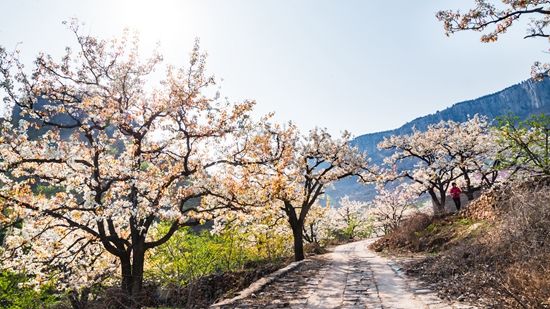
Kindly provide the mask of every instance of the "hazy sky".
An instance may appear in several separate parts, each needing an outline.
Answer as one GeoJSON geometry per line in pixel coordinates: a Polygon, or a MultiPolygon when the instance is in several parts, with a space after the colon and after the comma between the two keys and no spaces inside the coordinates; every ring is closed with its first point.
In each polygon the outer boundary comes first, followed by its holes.
{"type": "Polygon", "coordinates": [[[531,64],[537,60],[545,60],[547,44],[544,40],[523,40],[524,28],[512,30],[497,44],[481,44],[478,33],[462,33],[448,38],[434,16],[436,11],[447,8],[468,7],[473,0],[435,0],[398,0],[392,1],[356,0],[203,0],[189,1],[87,0],[0,0],[0,45],[12,50],[20,41],[24,59],[29,62],[41,50],[59,57],[66,45],[74,45],[74,40],[61,22],[75,16],[85,24],[84,33],[109,38],[120,34],[125,27],[139,31],[146,50],[159,41],[167,63],[178,64],[185,63],[195,37],[200,38],[202,48],[209,53],[208,67],[210,72],[222,79],[222,94],[234,101],[245,99],[257,99],[257,114],[275,111],[279,121],[294,120],[304,131],[316,126],[325,127],[335,133],[347,129],[356,135],[395,128],[416,117],[434,112],[462,100],[471,99],[497,91],[528,78],[531,64]]]}

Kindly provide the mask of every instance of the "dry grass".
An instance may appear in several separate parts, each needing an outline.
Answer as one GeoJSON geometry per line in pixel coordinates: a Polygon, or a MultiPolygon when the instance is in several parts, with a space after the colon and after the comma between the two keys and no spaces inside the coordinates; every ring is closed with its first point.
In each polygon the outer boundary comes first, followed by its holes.
{"type": "Polygon", "coordinates": [[[418,276],[431,283],[443,294],[453,299],[462,298],[484,306],[496,308],[550,308],[550,187],[547,180],[503,188],[491,207],[499,211],[491,228],[473,238],[465,238],[439,255],[416,263],[409,266],[409,273],[418,276]]]}
{"type": "Polygon", "coordinates": [[[380,252],[384,250],[401,251],[405,251],[409,250],[414,251],[419,251],[420,249],[419,233],[427,228],[433,221],[432,217],[423,213],[416,213],[401,222],[397,229],[379,239],[379,240],[371,244],[371,248],[377,252],[380,252]]]}

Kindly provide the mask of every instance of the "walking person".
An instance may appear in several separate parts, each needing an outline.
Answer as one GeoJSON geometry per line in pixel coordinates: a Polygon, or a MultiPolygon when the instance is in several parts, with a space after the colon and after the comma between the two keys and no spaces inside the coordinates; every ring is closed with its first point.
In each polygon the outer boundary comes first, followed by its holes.
{"type": "Polygon", "coordinates": [[[461,202],[460,195],[462,192],[460,188],[458,187],[457,186],[455,182],[451,183],[452,187],[450,190],[450,194],[455,204],[458,213],[459,209],[460,211],[461,206],[461,202]]]}

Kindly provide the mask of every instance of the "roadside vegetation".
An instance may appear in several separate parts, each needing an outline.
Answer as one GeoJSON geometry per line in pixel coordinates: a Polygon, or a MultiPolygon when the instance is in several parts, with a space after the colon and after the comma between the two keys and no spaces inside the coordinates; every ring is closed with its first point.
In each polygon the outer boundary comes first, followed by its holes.
{"type": "Polygon", "coordinates": [[[473,201],[465,211],[440,217],[431,217],[423,215],[416,215],[402,222],[399,228],[373,244],[373,249],[389,254],[400,255],[415,254],[417,258],[412,262],[406,263],[404,267],[409,275],[415,276],[428,283],[444,297],[454,300],[468,301],[473,304],[490,307],[507,308],[547,308],[550,304],[550,282],[546,271],[550,266],[550,250],[548,244],[550,240],[550,210],[548,203],[550,192],[550,183],[548,178],[540,178],[533,181],[507,184],[483,194],[480,198],[473,201]]]}
{"type": "MultiPolygon", "coordinates": [[[[308,255],[324,252],[329,245],[383,234],[372,249],[392,254],[416,253],[420,258],[406,266],[409,273],[430,283],[446,297],[501,308],[550,308],[550,207],[549,115],[542,114],[523,121],[509,116],[498,123],[478,114],[461,123],[449,120],[404,135],[387,137],[377,146],[388,155],[381,166],[373,166],[366,154],[351,146],[352,136],[346,131],[336,138],[320,127],[303,133],[292,123],[275,123],[271,114],[254,118],[255,101],[230,102],[219,94],[215,78],[206,71],[206,56],[196,42],[186,66],[161,68],[163,57],[156,53],[145,59],[139,53],[139,42],[127,34],[109,41],[82,34],[78,20],[66,23],[76,42],[59,61],[44,53],[38,55],[29,71],[23,64],[17,51],[11,52],[0,46],[0,86],[6,105],[19,112],[14,118],[0,122],[0,308],[140,308],[147,306],[202,308],[249,285],[253,281],[291,261],[301,261],[308,255]],[[379,194],[369,203],[343,198],[335,208],[324,198],[326,189],[337,181],[350,177],[375,186],[379,194]],[[454,200],[446,194],[454,182],[462,189],[463,199],[454,200]],[[460,201],[464,210],[455,212],[460,201]]],[[[549,1],[503,1],[505,8],[498,9],[486,0],[477,0],[477,7],[464,14],[452,11],[438,12],[448,34],[464,30],[484,31],[494,26],[481,40],[493,42],[525,14],[535,15],[528,37],[545,37],[550,11],[541,7],[549,1]]],[[[550,65],[537,62],[532,68],[535,79],[547,78],[550,65]]]]}
{"type": "Polygon", "coordinates": [[[229,102],[217,93],[216,80],[206,72],[206,56],[195,43],[187,65],[177,68],[168,65],[162,69],[162,56],[154,52],[149,58],[140,57],[138,40],[126,34],[119,38],[104,40],[81,34],[80,23],[75,20],[66,23],[76,42],[76,48],[68,47],[60,61],[44,53],[39,54],[29,71],[23,65],[18,54],[0,47],[0,89],[5,96],[4,101],[14,112],[11,119],[0,121],[0,226],[2,238],[0,265],[6,272],[6,289],[21,288],[4,307],[17,308],[24,298],[44,298],[43,302],[25,303],[27,307],[41,308],[60,300],[58,305],[85,308],[96,306],[139,308],[149,304],[160,305],[178,299],[178,306],[200,307],[221,297],[226,292],[244,287],[265,270],[271,270],[292,256],[295,261],[304,260],[308,249],[321,253],[324,246],[335,239],[351,240],[371,233],[361,205],[352,205],[344,215],[320,204],[326,188],[337,180],[354,176],[366,182],[373,174],[365,154],[350,145],[351,135],[345,132],[336,138],[320,127],[302,134],[293,123],[275,124],[271,115],[252,117],[254,101],[229,102]],[[167,296],[159,291],[177,291],[186,288],[187,297],[167,296]],[[201,287],[199,296],[193,287],[210,279],[211,288],[201,287]],[[234,274],[234,279],[215,278],[221,274],[234,274]]]}
{"type": "Polygon", "coordinates": [[[444,297],[454,300],[467,301],[476,305],[499,308],[548,308],[550,304],[550,280],[546,270],[550,269],[550,203],[550,176],[547,170],[549,117],[541,115],[522,122],[512,118],[502,119],[496,132],[501,150],[495,155],[500,164],[495,165],[505,177],[489,188],[483,190],[480,196],[474,199],[462,211],[433,215],[415,213],[401,221],[399,225],[372,245],[373,250],[394,255],[416,255],[415,261],[406,263],[404,267],[409,275],[415,276],[426,282],[444,297]]]}

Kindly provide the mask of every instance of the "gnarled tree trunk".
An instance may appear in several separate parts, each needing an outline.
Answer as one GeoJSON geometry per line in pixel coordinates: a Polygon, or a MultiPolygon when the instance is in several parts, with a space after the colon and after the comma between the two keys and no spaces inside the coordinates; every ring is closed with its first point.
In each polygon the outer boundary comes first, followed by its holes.
{"type": "Polygon", "coordinates": [[[129,253],[121,258],[120,256],[121,266],[121,274],[122,278],[121,285],[121,290],[125,293],[126,301],[130,303],[126,304],[132,308],[140,308],[144,300],[142,290],[143,281],[144,263],[145,254],[144,241],[141,241],[136,244],[132,250],[131,258],[129,253]]]}
{"type": "Polygon", "coordinates": [[[288,221],[292,230],[293,235],[294,249],[294,257],[295,261],[302,261],[305,257],[303,243],[303,234],[304,220],[300,219],[297,215],[295,209],[290,202],[284,202],[286,215],[287,213],[288,221]]]}

